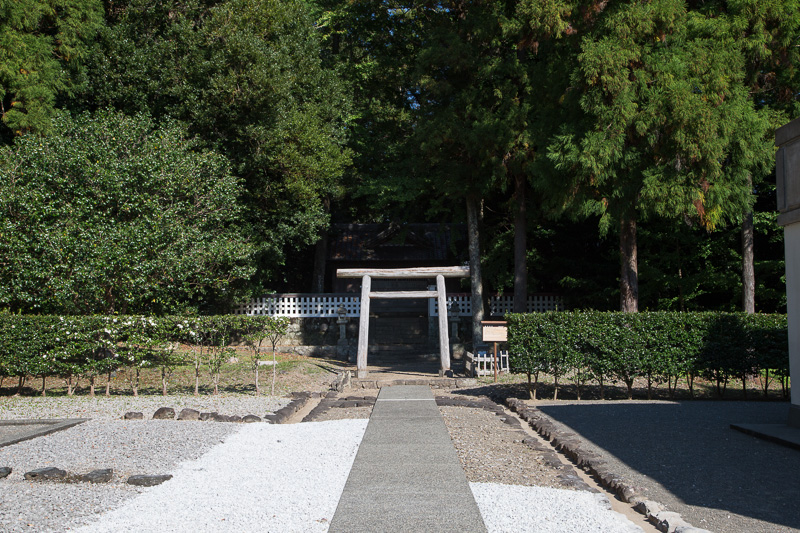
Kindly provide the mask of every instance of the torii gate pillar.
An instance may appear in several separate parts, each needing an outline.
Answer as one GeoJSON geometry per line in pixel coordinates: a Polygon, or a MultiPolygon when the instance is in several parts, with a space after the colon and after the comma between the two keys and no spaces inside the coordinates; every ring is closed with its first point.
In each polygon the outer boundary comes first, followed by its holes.
{"type": "Polygon", "coordinates": [[[450,354],[445,285],[445,277],[469,277],[469,267],[445,267],[441,268],[432,267],[428,268],[396,269],[337,269],[337,278],[362,278],[361,304],[357,358],[357,378],[367,378],[368,337],[370,302],[371,298],[437,298],[439,310],[439,335],[441,368],[440,377],[450,372],[450,354]],[[435,278],[437,290],[433,291],[408,291],[376,292],[371,290],[371,279],[375,278],[406,279],[435,278]]]}

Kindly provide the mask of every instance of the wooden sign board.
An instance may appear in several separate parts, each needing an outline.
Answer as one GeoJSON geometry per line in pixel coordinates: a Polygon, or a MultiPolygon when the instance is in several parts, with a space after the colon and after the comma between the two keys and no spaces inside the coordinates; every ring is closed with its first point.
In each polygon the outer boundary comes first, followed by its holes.
{"type": "Polygon", "coordinates": [[[506,322],[482,322],[482,332],[483,342],[507,342],[507,326],[506,322]]]}

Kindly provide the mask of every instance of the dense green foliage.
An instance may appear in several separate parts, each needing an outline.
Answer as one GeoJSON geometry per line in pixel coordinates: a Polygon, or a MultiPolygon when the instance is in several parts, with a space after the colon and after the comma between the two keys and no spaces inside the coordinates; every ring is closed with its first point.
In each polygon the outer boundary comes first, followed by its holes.
{"type": "Polygon", "coordinates": [[[17,139],[13,146],[0,149],[0,288],[0,305],[17,312],[80,314],[107,313],[166,313],[205,308],[236,295],[234,285],[247,279],[252,272],[252,247],[238,225],[242,212],[237,200],[242,190],[238,179],[231,174],[227,160],[213,151],[203,150],[176,123],[157,127],[143,115],[131,117],[111,112],[99,112],[94,116],[86,114],[73,118],[63,113],[54,118],[54,132],[45,136],[30,134],[17,139]]]}
{"type": "Polygon", "coordinates": [[[631,398],[634,379],[646,378],[650,397],[652,384],[667,383],[671,394],[678,379],[686,379],[691,391],[695,377],[702,376],[713,381],[720,397],[729,381],[760,375],[768,382],[772,375],[784,381],[789,377],[789,362],[786,315],[705,312],[697,313],[655,312],[629,313],[589,311],[507,315],[511,371],[536,376],[542,372],[558,378],[567,374],[580,386],[590,379],[598,382],[602,389],[604,383],[620,381],[626,385],[631,398]]]}
{"type": "Polygon", "coordinates": [[[773,129],[799,115],[800,0],[495,1],[317,0],[19,0],[0,7],[0,144],[4,144],[0,252],[0,307],[22,312],[83,313],[163,313],[219,310],[234,300],[270,290],[304,291],[310,288],[312,248],[331,222],[467,222],[472,236],[480,232],[480,260],[486,292],[506,290],[526,278],[528,292],[560,292],[574,308],[619,308],[665,310],[737,310],[740,304],[743,264],[739,224],[755,211],[755,309],[771,312],[785,311],[781,231],[774,222],[773,129]],[[154,171],[189,176],[176,194],[206,187],[208,176],[217,175],[227,184],[213,194],[226,205],[203,223],[166,208],[171,188],[154,197],[146,192],[159,178],[154,171]],[[88,151],[96,138],[72,125],[117,121],[112,139],[127,139],[122,156],[88,151]],[[30,204],[35,173],[53,173],[41,194],[66,195],[62,206],[30,204]],[[182,146],[172,154],[135,139],[144,124],[182,146]],[[127,220],[109,199],[126,197],[127,220]],[[97,165],[97,179],[76,171],[97,165]],[[166,219],[156,224],[152,216],[162,210],[166,219]],[[36,142],[51,148],[36,153],[36,142]]]}
{"type": "Polygon", "coordinates": [[[2,120],[0,139],[7,140],[12,132],[19,133],[35,130],[47,130],[58,97],[72,95],[81,86],[83,61],[87,60],[93,39],[102,26],[102,3],[98,0],[17,0],[0,3],[0,116],[2,120]]]}
{"type": "Polygon", "coordinates": [[[87,67],[88,89],[72,106],[94,108],[112,106],[127,113],[147,112],[158,120],[168,116],[185,122],[189,132],[228,158],[246,187],[239,200],[245,211],[242,223],[257,248],[255,284],[263,289],[279,276],[286,248],[302,248],[314,243],[320,230],[329,223],[323,201],[340,193],[340,177],[351,156],[343,146],[349,106],[345,90],[334,73],[321,67],[319,40],[304,3],[296,0],[233,0],[213,1],[129,0],[122,8],[108,13],[108,25],[101,34],[96,50],[87,67]]]}
{"type": "MultiPolygon", "coordinates": [[[[353,197],[368,196],[369,202],[344,201],[334,205],[333,216],[345,221],[417,216],[440,221],[465,220],[462,196],[469,194],[480,197],[485,283],[494,290],[508,289],[512,276],[514,177],[523,177],[527,185],[529,286],[534,290],[564,292],[576,307],[614,308],[619,294],[613,287],[619,252],[611,239],[619,237],[621,220],[639,222],[642,309],[737,309],[741,304],[739,222],[756,203],[756,308],[774,311],[782,308],[780,231],[774,223],[771,129],[797,115],[797,95],[792,89],[797,70],[798,5],[796,1],[685,2],[680,0],[602,3],[578,1],[485,3],[465,0],[431,3],[318,0],[326,57],[354,87],[355,124],[350,141],[356,155],[348,191],[353,197]],[[584,268],[587,251],[599,269],[584,268]],[[591,225],[611,235],[598,237],[591,225]]],[[[635,225],[629,249],[636,253],[635,225]]]]}
{"type": "MultiPolygon", "coordinates": [[[[263,316],[219,315],[211,317],[153,316],[105,316],[99,315],[77,316],[27,315],[0,314],[0,377],[61,377],[67,379],[71,385],[73,378],[88,378],[93,385],[95,376],[114,371],[125,370],[130,378],[133,391],[137,392],[139,371],[143,368],[162,368],[165,377],[174,366],[185,364],[196,358],[198,366],[208,369],[216,393],[221,359],[229,355],[228,348],[233,341],[241,341],[246,337],[260,334],[278,337],[286,333],[288,319],[263,316]],[[181,344],[191,346],[191,352],[176,349],[181,344]]],[[[166,395],[166,378],[163,389],[166,395]]]]}

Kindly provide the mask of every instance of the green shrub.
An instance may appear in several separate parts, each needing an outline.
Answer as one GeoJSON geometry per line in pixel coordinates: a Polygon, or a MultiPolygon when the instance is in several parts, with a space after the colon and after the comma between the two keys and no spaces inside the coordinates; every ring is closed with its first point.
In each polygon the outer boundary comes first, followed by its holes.
{"type": "MultiPolygon", "coordinates": [[[[599,383],[603,398],[603,385],[609,380],[619,380],[626,384],[628,397],[632,398],[634,380],[639,377],[647,378],[648,398],[652,397],[652,387],[666,381],[672,398],[680,376],[685,376],[692,395],[695,377],[701,375],[714,383],[717,393],[721,398],[731,378],[741,380],[744,386],[748,377],[760,375],[765,393],[771,379],[778,377],[784,385],[784,391],[788,389],[788,363],[787,324],[785,315],[750,315],[739,313],[700,313],[654,312],[631,313],[580,311],[555,313],[507,315],[511,371],[535,377],[537,384],[540,372],[554,375],[556,388],[561,377],[570,373],[579,390],[589,378],[599,383]]],[[[535,386],[530,396],[535,397],[535,386]]]]}
{"type": "Polygon", "coordinates": [[[245,339],[247,335],[256,335],[259,330],[275,344],[280,336],[286,333],[287,322],[285,318],[226,315],[196,317],[102,316],[59,316],[0,313],[0,378],[19,377],[18,390],[23,388],[27,376],[42,377],[45,392],[45,379],[51,375],[65,379],[68,395],[72,395],[80,379],[88,379],[92,396],[97,375],[107,374],[109,384],[111,372],[125,368],[134,396],[138,394],[140,370],[144,368],[160,368],[162,377],[162,393],[166,395],[168,381],[175,366],[189,362],[195,365],[195,391],[197,392],[201,367],[207,367],[216,393],[218,389],[220,368],[229,355],[232,341],[245,339]],[[194,357],[188,358],[177,350],[180,343],[192,345],[194,357]]]}

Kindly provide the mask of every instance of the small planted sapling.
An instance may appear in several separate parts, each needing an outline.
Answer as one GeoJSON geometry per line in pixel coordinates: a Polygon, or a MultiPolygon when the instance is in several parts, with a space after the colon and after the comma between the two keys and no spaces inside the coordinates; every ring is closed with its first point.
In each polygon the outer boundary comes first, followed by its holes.
{"type": "Polygon", "coordinates": [[[277,364],[276,357],[276,348],[278,340],[287,332],[289,320],[285,317],[278,317],[272,319],[270,327],[268,331],[268,337],[271,343],[272,351],[272,371],[271,396],[274,396],[277,364]]]}
{"type": "Polygon", "coordinates": [[[259,370],[260,366],[260,355],[264,342],[270,338],[271,326],[272,318],[267,316],[259,315],[248,318],[245,337],[245,342],[250,350],[250,367],[254,374],[254,385],[256,395],[260,395],[259,370]]]}

